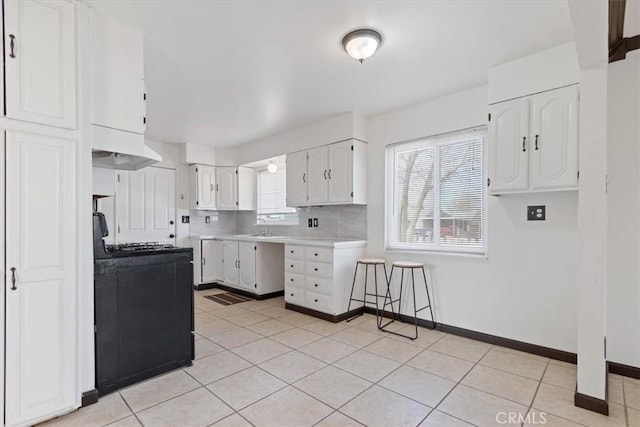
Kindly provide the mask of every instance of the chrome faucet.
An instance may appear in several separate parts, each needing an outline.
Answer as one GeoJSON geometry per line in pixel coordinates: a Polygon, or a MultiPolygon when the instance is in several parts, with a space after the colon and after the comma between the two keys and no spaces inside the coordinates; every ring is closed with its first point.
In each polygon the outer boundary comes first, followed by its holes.
{"type": "Polygon", "coordinates": [[[267,221],[263,218],[257,218],[255,224],[253,225],[258,226],[259,221],[262,221],[264,225],[264,229],[262,233],[260,233],[264,236],[268,236],[269,234],[268,235],[269,230],[268,229],[268,225],[267,221]]]}

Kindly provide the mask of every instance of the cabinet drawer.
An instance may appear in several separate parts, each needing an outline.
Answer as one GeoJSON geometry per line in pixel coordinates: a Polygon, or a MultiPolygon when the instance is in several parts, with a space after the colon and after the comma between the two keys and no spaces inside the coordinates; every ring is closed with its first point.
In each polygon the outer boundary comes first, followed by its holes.
{"type": "Polygon", "coordinates": [[[309,276],[305,277],[305,289],[312,292],[316,292],[328,295],[331,295],[333,290],[333,282],[331,279],[309,276]]]}
{"type": "Polygon", "coordinates": [[[285,291],[285,300],[286,302],[298,305],[305,305],[304,292],[302,288],[294,287],[290,286],[286,286],[285,291]]]}
{"type": "Polygon", "coordinates": [[[330,278],[332,275],[333,265],[329,263],[311,262],[307,261],[305,264],[305,274],[312,276],[326,277],[330,278]]]}
{"type": "Polygon", "coordinates": [[[285,261],[285,272],[288,273],[292,273],[303,274],[304,272],[304,263],[302,260],[298,260],[286,258],[285,261]]]}
{"type": "Polygon", "coordinates": [[[285,245],[285,256],[286,258],[295,259],[304,259],[303,248],[302,246],[289,245],[285,245]]]}
{"type": "Polygon", "coordinates": [[[332,305],[332,301],[330,296],[312,292],[305,291],[304,302],[307,307],[311,309],[328,313],[333,313],[332,305]]]}
{"type": "Polygon", "coordinates": [[[300,274],[290,273],[286,273],[285,276],[285,287],[294,286],[294,287],[298,287],[302,289],[304,285],[304,275],[300,274]]]}
{"type": "Polygon", "coordinates": [[[328,262],[332,262],[333,258],[333,249],[329,248],[321,247],[305,247],[304,249],[305,259],[308,260],[313,261],[328,262]]]}

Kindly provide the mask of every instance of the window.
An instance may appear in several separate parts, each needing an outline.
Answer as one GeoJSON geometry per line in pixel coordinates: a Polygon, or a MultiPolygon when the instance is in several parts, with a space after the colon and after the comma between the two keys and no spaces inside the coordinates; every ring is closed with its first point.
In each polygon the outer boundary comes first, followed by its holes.
{"type": "Polygon", "coordinates": [[[257,219],[263,219],[271,224],[298,224],[297,210],[286,206],[286,171],[285,167],[280,167],[275,174],[270,173],[265,169],[257,172],[257,219]]]}
{"type": "Polygon", "coordinates": [[[485,211],[483,161],[484,130],[473,130],[424,139],[412,142],[395,144],[387,147],[387,186],[386,229],[387,247],[391,249],[432,250],[456,252],[474,252],[483,253],[485,248],[485,211]]]}

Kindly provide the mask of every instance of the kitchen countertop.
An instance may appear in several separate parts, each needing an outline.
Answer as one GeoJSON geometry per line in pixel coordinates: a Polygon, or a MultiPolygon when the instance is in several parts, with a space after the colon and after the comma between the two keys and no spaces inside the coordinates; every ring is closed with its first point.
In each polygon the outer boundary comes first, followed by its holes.
{"type": "Polygon", "coordinates": [[[366,240],[345,239],[337,238],[327,238],[303,236],[265,236],[243,235],[223,235],[219,236],[205,235],[203,236],[189,236],[193,239],[206,240],[226,240],[245,241],[271,243],[308,245],[317,246],[323,246],[340,248],[345,247],[363,247],[367,244],[366,240]]]}

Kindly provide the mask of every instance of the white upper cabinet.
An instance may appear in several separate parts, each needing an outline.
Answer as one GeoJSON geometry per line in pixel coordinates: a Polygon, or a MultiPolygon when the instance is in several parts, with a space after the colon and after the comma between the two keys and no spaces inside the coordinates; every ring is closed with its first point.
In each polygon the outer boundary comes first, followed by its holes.
{"type": "Polygon", "coordinates": [[[146,94],[144,84],[143,46],[143,33],[126,27],[92,10],[91,17],[91,85],[92,89],[91,120],[93,124],[140,134],[144,133],[145,127],[146,94]]]}
{"type": "Polygon", "coordinates": [[[237,174],[239,170],[235,167],[215,167],[216,181],[215,192],[216,206],[218,210],[238,210],[238,191],[237,187],[238,179],[237,174]]]}
{"type": "Polygon", "coordinates": [[[574,187],[578,185],[578,90],[576,86],[541,94],[532,98],[531,105],[531,141],[532,145],[530,171],[531,189],[548,189],[574,187]]]}
{"type": "Polygon", "coordinates": [[[286,206],[297,206],[304,205],[307,201],[307,151],[286,154],[286,206]]]}
{"type": "Polygon", "coordinates": [[[528,189],[528,165],[529,159],[527,151],[528,147],[527,141],[529,132],[529,99],[521,99],[494,105],[491,109],[491,119],[489,129],[489,149],[490,155],[489,162],[491,183],[490,187],[492,192],[505,191],[523,191],[528,189]]]}
{"type": "Polygon", "coordinates": [[[216,207],[215,202],[216,191],[215,193],[215,167],[204,165],[193,165],[190,169],[190,173],[191,191],[192,195],[191,200],[191,209],[208,210],[215,210],[216,207]]]}
{"type": "Polygon", "coordinates": [[[75,46],[75,18],[73,3],[62,0],[23,0],[4,2],[4,44],[6,88],[6,114],[8,118],[72,129],[76,129],[75,46]]]}
{"type": "Polygon", "coordinates": [[[366,164],[367,158],[366,143],[356,140],[349,140],[295,153],[287,154],[287,206],[293,207],[311,205],[340,204],[366,204],[366,164]]]}
{"type": "Polygon", "coordinates": [[[308,151],[307,176],[307,204],[318,204],[328,202],[328,147],[322,146],[308,151]]]}
{"type": "Polygon", "coordinates": [[[489,168],[490,190],[491,194],[499,194],[535,191],[569,190],[576,189],[578,184],[578,86],[569,87],[550,91],[512,101],[495,104],[491,107],[491,119],[489,125],[489,168]]]}

